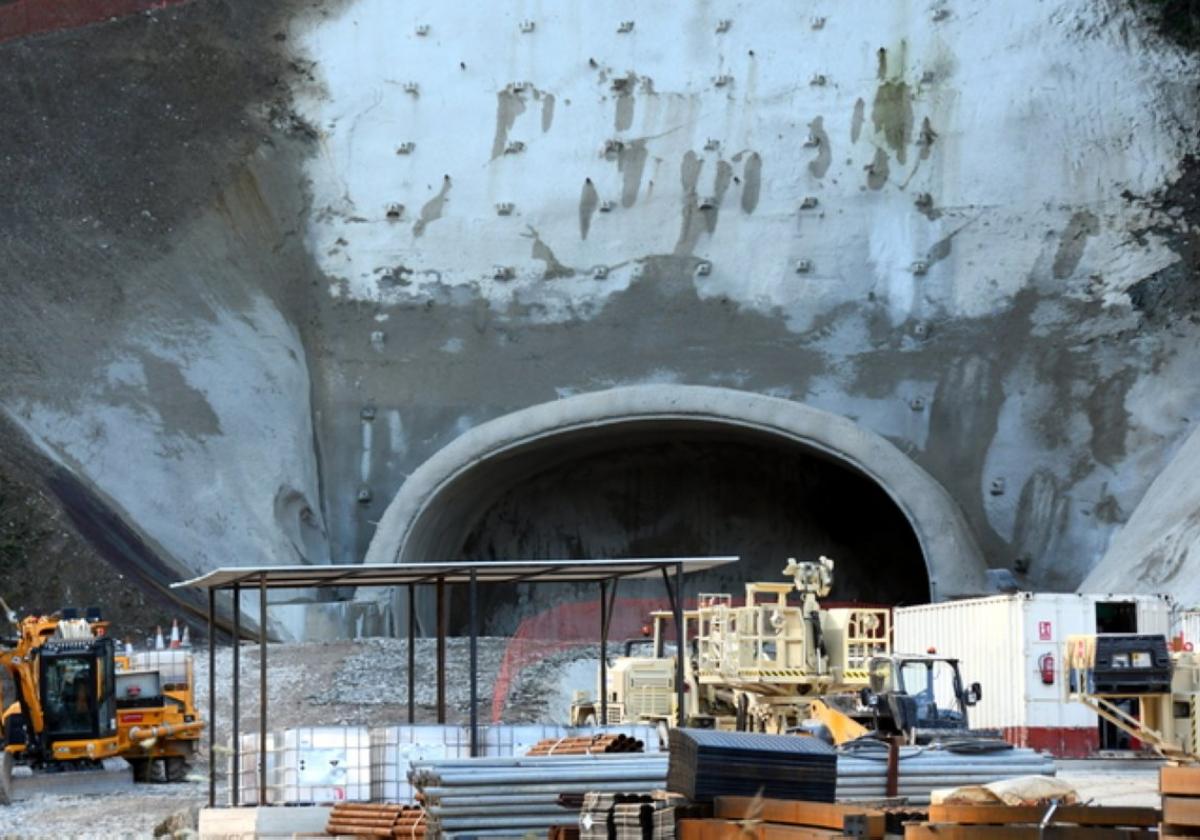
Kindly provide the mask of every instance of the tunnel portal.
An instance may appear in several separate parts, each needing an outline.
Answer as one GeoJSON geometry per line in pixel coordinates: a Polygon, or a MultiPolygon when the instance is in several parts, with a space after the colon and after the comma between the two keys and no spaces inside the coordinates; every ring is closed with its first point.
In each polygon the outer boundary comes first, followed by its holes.
{"type": "MultiPolygon", "coordinates": [[[[882,488],[871,479],[818,452],[736,428],[673,429],[635,424],[585,444],[578,441],[542,448],[513,459],[508,466],[509,481],[491,487],[476,519],[465,526],[454,559],[484,560],[739,555],[739,564],[688,578],[688,592],[742,592],[746,580],[781,581],[786,558],[814,559],[823,553],[837,563],[831,602],[918,603],[930,599],[929,580],[921,547],[906,517],[882,488]]],[[[482,630],[505,636],[515,631],[522,618],[558,602],[596,598],[596,588],[515,585],[487,588],[482,594],[482,630]]],[[[661,597],[661,584],[623,581],[623,596],[661,597]]],[[[451,630],[462,631],[467,618],[465,610],[453,610],[451,630]]]]}

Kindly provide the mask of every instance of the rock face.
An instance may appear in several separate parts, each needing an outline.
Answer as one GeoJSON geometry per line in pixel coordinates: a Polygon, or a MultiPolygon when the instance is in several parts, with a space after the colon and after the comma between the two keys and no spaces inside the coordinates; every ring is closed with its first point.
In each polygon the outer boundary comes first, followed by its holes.
{"type": "Polygon", "coordinates": [[[1182,606],[1193,609],[1200,605],[1200,580],[1194,570],[1195,557],[1200,557],[1200,490],[1195,479],[1200,463],[1200,434],[1193,432],[1178,450],[1168,465],[1154,481],[1126,524],[1116,536],[1105,555],[1082,583],[1080,590],[1094,592],[1167,592],[1182,606]]]}
{"type": "MultiPolygon", "coordinates": [[[[1196,58],[1161,35],[1138,3],[1058,0],[1034,4],[839,1],[799,9],[785,2],[650,8],[641,3],[577,4],[535,12],[509,1],[474,8],[371,0],[187,3],[46,35],[13,28],[0,12],[0,49],[0,177],[12,196],[0,205],[0,369],[5,461],[35,473],[100,558],[151,589],[221,564],[360,562],[391,499],[433,453],[486,421],[565,397],[634,384],[705,385],[797,402],[848,419],[891,444],[945,489],[988,566],[1013,569],[1025,586],[1070,590],[1082,581],[1184,438],[1199,404],[1196,273],[1196,58]]],[[[728,425],[672,454],[660,438],[574,460],[569,447],[555,446],[468,512],[455,554],[482,557],[672,551],[747,553],[756,572],[779,566],[780,533],[800,556],[831,544],[854,556],[845,534],[789,535],[777,496],[793,485],[820,496],[821,467],[755,483],[752,467],[770,454],[738,458],[728,425]],[[736,488],[737,499],[654,490],[653,477],[681,456],[691,481],[736,488]],[[575,482],[561,505],[545,490],[555,477],[575,482]]],[[[863,508],[862,523],[895,521],[895,489],[861,494],[841,479],[828,482],[828,503],[863,508]]],[[[926,586],[919,548],[871,561],[926,586]]],[[[778,461],[831,456],[801,442],[778,461]]]]}

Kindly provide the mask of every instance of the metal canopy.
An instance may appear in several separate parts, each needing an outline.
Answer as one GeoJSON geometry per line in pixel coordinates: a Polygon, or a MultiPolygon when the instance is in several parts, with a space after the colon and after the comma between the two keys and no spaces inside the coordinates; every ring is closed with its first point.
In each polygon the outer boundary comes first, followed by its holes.
{"type": "Polygon", "coordinates": [[[454,584],[469,583],[473,577],[479,583],[509,583],[532,582],[544,583],[597,582],[619,578],[657,578],[663,570],[681,566],[684,574],[703,571],[738,561],[736,555],[687,558],[644,558],[589,560],[492,561],[389,564],[380,564],[221,567],[191,580],[171,584],[172,588],[226,589],[238,584],[274,589],[355,586],[397,586],[435,583],[454,584]]]}
{"type": "MultiPolygon", "coordinates": [[[[478,611],[477,588],[479,583],[597,583],[600,597],[600,666],[599,723],[607,726],[607,641],[619,583],[622,578],[643,579],[661,576],[674,618],[677,651],[684,651],[683,575],[738,562],[738,556],[708,557],[583,560],[503,561],[307,566],[223,567],[193,579],[173,584],[173,588],[197,588],[207,590],[208,610],[209,707],[208,740],[210,768],[216,768],[216,658],[216,602],[218,590],[231,590],[233,620],[231,745],[233,773],[230,796],[232,806],[239,806],[240,765],[239,712],[241,594],[258,589],[259,613],[259,694],[257,804],[267,804],[266,738],[268,725],[267,646],[267,589],[349,586],[406,586],[408,590],[408,722],[415,723],[415,588],[431,584],[437,591],[437,722],[445,723],[447,605],[446,584],[465,584],[468,588],[471,756],[479,755],[478,675],[478,611]]],[[[685,725],[683,656],[675,656],[676,723],[685,725]]],[[[216,805],[216,774],[210,769],[208,799],[210,808],[216,805]]]]}

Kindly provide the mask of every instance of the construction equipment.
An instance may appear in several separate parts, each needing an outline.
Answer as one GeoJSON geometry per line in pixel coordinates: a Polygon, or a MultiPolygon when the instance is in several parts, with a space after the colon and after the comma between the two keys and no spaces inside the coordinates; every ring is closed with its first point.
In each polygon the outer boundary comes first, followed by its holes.
{"type": "MultiPolygon", "coordinates": [[[[786,732],[815,719],[827,728],[836,744],[870,733],[903,733],[911,739],[928,739],[932,731],[960,733],[967,728],[967,707],[978,701],[979,684],[964,689],[956,660],[928,655],[898,656],[890,652],[890,616],[887,608],[821,608],[817,599],[829,595],[834,563],[824,556],[817,562],[798,563],[792,558],[783,572],[793,581],[747,583],[744,605],[735,605],[730,594],[700,594],[697,609],[684,611],[685,715],[689,727],[786,732]],[[789,604],[788,597],[798,590],[801,604],[789,604]]],[[[611,723],[655,723],[667,728],[676,720],[675,651],[664,631],[673,614],[661,610],[651,614],[651,638],[626,642],[624,654],[609,666],[607,713],[611,723]]],[[[572,724],[579,725],[597,720],[597,704],[578,697],[572,707],[572,724]]]]}
{"type": "Polygon", "coordinates": [[[1191,651],[1176,649],[1161,635],[1117,634],[1069,635],[1064,654],[1067,676],[1064,684],[1067,698],[1085,704],[1099,716],[1166,757],[1174,760],[1193,761],[1200,759],[1200,717],[1196,708],[1200,693],[1200,656],[1191,651]]]}
{"type": "Polygon", "coordinates": [[[21,620],[0,601],[17,634],[15,638],[0,640],[0,664],[12,678],[16,697],[6,708],[0,701],[0,722],[3,734],[3,786],[14,761],[40,772],[98,768],[104,759],[123,757],[134,769],[135,778],[144,781],[182,781],[203,725],[194,706],[191,653],[183,650],[166,650],[120,656],[99,611],[91,608],[82,618],[75,609],[50,616],[28,616],[21,620]]]}

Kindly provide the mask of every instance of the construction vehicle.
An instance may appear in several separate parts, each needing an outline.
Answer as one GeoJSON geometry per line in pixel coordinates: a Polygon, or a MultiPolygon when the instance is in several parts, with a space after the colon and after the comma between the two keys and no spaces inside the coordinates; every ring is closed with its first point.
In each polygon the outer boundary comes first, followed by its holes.
{"type": "MultiPolygon", "coordinates": [[[[966,707],[978,700],[979,684],[964,691],[956,660],[925,656],[894,656],[890,651],[890,612],[884,608],[821,608],[817,599],[829,595],[834,563],[824,556],[816,562],[789,561],[784,573],[792,582],[748,582],[744,605],[734,605],[730,594],[700,594],[697,609],[685,611],[684,692],[686,725],[730,730],[793,731],[816,719],[830,730],[845,733],[959,731],[967,726],[966,707]],[[923,690],[938,693],[937,702],[924,702],[923,690]],[[801,594],[800,606],[787,603],[793,591],[801,594]],[[920,667],[927,683],[915,688],[920,667]],[[956,702],[946,701],[944,686],[948,686],[956,702]]],[[[609,722],[672,725],[676,718],[675,647],[667,642],[664,627],[673,615],[666,611],[651,613],[653,637],[648,650],[636,650],[646,643],[632,641],[609,668],[607,698],[609,722]]],[[[577,697],[570,714],[573,725],[596,721],[598,703],[577,697]]]]}
{"type": "Polygon", "coordinates": [[[80,617],[74,609],[50,616],[29,616],[20,620],[0,601],[17,636],[0,641],[0,664],[12,678],[16,697],[6,708],[0,697],[0,730],[3,734],[3,750],[0,754],[0,789],[8,789],[13,763],[27,765],[35,771],[96,770],[106,758],[122,757],[133,767],[135,779],[143,781],[182,781],[203,725],[194,706],[191,654],[183,650],[165,650],[117,656],[115,641],[108,635],[108,624],[95,609],[80,617]]]}
{"type": "Polygon", "coordinates": [[[1197,706],[1200,695],[1200,655],[1171,643],[1162,635],[1127,634],[1068,635],[1063,658],[1067,672],[1064,688],[1067,699],[1085,704],[1099,716],[1168,759],[1191,762],[1200,761],[1200,717],[1197,706]]]}

